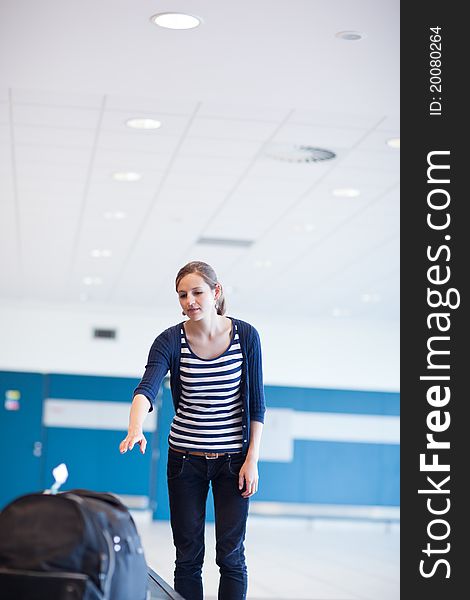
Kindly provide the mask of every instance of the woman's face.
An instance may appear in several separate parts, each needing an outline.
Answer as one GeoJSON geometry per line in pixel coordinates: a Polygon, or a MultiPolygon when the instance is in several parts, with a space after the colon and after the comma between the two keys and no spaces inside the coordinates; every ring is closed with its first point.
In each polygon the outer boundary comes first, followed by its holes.
{"type": "Polygon", "coordinates": [[[203,278],[198,273],[192,273],[183,277],[178,284],[177,292],[179,297],[180,304],[185,314],[192,320],[200,320],[212,312],[215,306],[215,301],[218,296],[218,287],[213,291],[203,278]]]}

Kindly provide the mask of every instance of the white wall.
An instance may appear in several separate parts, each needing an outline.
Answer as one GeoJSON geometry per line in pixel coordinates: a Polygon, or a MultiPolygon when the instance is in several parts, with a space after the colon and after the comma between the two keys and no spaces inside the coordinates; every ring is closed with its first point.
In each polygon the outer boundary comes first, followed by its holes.
{"type": "MultiPolygon", "coordinates": [[[[141,377],[149,348],[157,333],[184,318],[176,311],[140,311],[132,309],[110,311],[109,307],[92,309],[85,306],[18,306],[2,304],[0,308],[0,370],[9,370],[74,373],[141,377]],[[116,341],[91,339],[93,327],[117,327],[119,336],[116,341]]],[[[244,314],[243,319],[255,325],[261,335],[264,359],[264,376],[266,384],[297,386],[394,391],[399,391],[399,327],[397,323],[383,322],[368,323],[359,320],[347,319],[298,320],[294,317],[284,317],[274,320],[255,314],[244,314]]]]}

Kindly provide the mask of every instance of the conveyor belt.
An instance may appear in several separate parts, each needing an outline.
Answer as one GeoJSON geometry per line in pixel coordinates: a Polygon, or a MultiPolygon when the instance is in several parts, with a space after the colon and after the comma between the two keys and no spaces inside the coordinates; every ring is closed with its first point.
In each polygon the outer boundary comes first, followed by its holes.
{"type": "MultiPolygon", "coordinates": [[[[90,584],[87,576],[79,573],[57,573],[16,570],[12,570],[0,568],[0,600],[76,600],[83,597],[96,598],[101,595],[96,592],[96,588],[90,584]],[[90,587],[95,591],[91,593],[90,587]]],[[[176,592],[159,576],[148,566],[148,590],[150,594],[146,600],[184,600],[184,598],[176,592]]]]}
{"type": "Polygon", "coordinates": [[[154,571],[148,566],[148,588],[151,594],[149,600],[184,600],[184,598],[175,591],[154,571]]]}

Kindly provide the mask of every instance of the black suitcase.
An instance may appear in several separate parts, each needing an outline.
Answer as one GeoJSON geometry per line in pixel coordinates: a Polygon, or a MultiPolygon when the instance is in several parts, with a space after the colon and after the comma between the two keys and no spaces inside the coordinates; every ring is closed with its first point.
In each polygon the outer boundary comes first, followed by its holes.
{"type": "Polygon", "coordinates": [[[114,495],[83,490],[72,490],[54,495],[40,494],[31,494],[18,498],[5,507],[0,516],[0,597],[21,600],[45,599],[57,600],[147,600],[147,567],[139,536],[131,516],[125,506],[114,495]]]}
{"type": "Polygon", "coordinates": [[[0,600],[99,600],[103,597],[101,593],[94,585],[88,576],[82,574],[42,572],[15,570],[4,569],[0,568],[0,600]]]}

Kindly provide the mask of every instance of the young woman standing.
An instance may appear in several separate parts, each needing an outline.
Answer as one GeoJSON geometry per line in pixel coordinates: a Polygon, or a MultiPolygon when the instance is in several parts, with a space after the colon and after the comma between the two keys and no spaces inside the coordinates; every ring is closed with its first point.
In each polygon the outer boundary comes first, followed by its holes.
{"type": "Polygon", "coordinates": [[[166,330],[158,336],[151,347],[144,375],[134,393],[127,436],[120,444],[121,454],[139,444],[141,453],[145,452],[146,440],[142,432],[142,424],[147,413],[152,410],[154,401],[164,377],[170,370],[170,384],[175,411],[170,430],[167,474],[172,532],[176,551],[174,588],[187,600],[203,600],[202,573],[204,554],[205,505],[210,483],[213,491],[215,513],[216,561],[220,569],[219,600],[242,600],[246,599],[247,579],[244,551],[244,542],[249,499],[258,489],[258,458],[265,408],[262,374],[260,339],[255,328],[246,322],[225,316],[225,304],[222,288],[213,269],[206,263],[196,261],[186,264],[176,275],[176,289],[182,309],[188,320],[166,330]]]}

